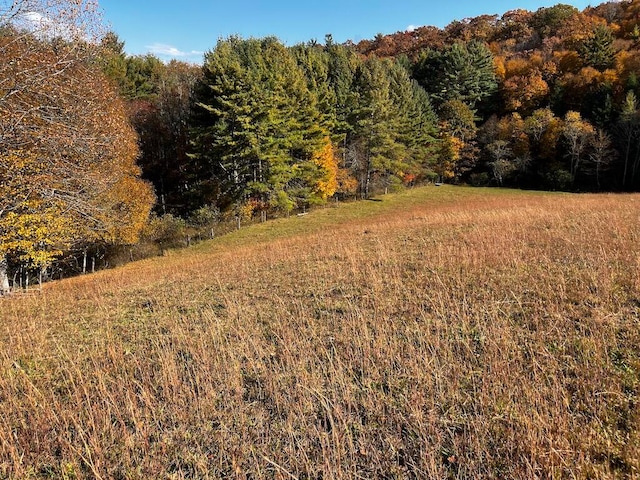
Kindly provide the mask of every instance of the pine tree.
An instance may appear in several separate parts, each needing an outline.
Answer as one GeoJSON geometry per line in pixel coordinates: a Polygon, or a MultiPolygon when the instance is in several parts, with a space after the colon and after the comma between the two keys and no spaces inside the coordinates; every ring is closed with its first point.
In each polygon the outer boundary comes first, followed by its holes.
{"type": "Polygon", "coordinates": [[[313,159],[315,153],[325,147],[325,139],[328,133],[325,119],[318,107],[317,95],[309,89],[308,80],[294,55],[275,38],[245,40],[234,37],[219,42],[216,48],[205,57],[204,79],[197,92],[197,109],[192,132],[192,154],[196,173],[210,190],[206,195],[213,193],[221,206],[250,203],[286,212],[318,200],[314,196],[314,187],[326,173],[313,159]]]}
{"type": "Polygon", "coordinates": [[[389,70],[391,94],[395,111],[394,115],[398,118],[395,137],[397,142],[402,146],[399,152],[401,157],[395,159],[394,168],[387,173],[405,183],[411,183],[418,179],[425,179],[432,175],[431,165],[433,160],[437,131],[437,117],[434,112],[427,93],[415,81],[411,80],[407,71],[400,63],[392,63],[389,70]]]}
{"type": "Polygon", "coordinates": [[[414,168],[417,169],[417,179],[422,180],[429,179],[434,177],[433,169],[436,156],[437,144],[437,138],[439,134],[438,127],[438,119],[433,108],[429,97],[425,90],[415,81],[411,81],[412,98],[407,114],[409,120],[408,129],[405,133],[405,140],[409,148],[414,168]]]}
{"type": "Polygon", "coordinates": [[[438,51],[434,50],[427,50],[419,59],[413,69],[413,75],[438,103],[443,103],[450,100],[459,100],[465,102],[472,108],[476,108],[479,103],[492,96],[497,89],[497,83],[492,53],[483,43],[472,41],[468,43],[457,42],[450,46],[438,51]]]}
{"type": "Polygon", "coordinates": [[[584,41],[579,50],[579,54],[587,66],[590,66],[600,71],[603,71],[613,66],[615,58],[615,52],[613,46],[613,35],[610,28],[604,25],[598,25],[594,30],[591,36],[584,41]]]}
{"type": "Polygon", "coordinates": [[[386,180],[393,163],[402,155],[402,145],[396,140],[396,135],[399,119],[392,97],[390,76],[388,70],[388,62],[372,57],[357,68],[354,77],[353,92],[356,106],[351,112],[350,120],[353,130],[351,146],[355,160],[354,170],[359,181],[359,193],[364,198],[368,198],[372,190],[373,183],[379,180],[386,180]]]}

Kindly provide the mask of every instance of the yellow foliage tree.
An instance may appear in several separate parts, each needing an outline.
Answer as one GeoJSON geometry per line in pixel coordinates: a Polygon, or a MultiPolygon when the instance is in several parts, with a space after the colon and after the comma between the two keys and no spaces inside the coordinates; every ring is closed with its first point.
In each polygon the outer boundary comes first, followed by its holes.
{"type": "MultiPolygon", "coordinates": [[[[0,24],[5,29],[0,37],[0,52],[4,58],[0,66],[0,135],[4,147],[0,155],[0,293],[8,289],[7,268],[8,258],[37,267],[45,266],[64,249],[97,241],[111,243],[134,243],[155,199],[151,188],[140,179],[140,171],[136,164],[138,153],[137,136],[129,124],[124,105],[110,84],[99,71],[90,44],[83,44],[81,39],[71,38],[66,41],[35,34],[12,23],[0,24]],[[9,83],[9,78],[12,88],[1,90],[9,83]]],[[[41,2],[43,8],[53,2],[41,2]]],[[[72,8],[77,2],[69,0],[72,8]]]]}
{"type": "Polygon", "coordinates": [[[437,163],[435,167],[435,171],[438,175],[439,181],[444,182],[442,181],[450,180],[455,177],[455,167],[460,158],[460,153],[464,145],[463,141],[452,135],[444,134],[441,139],[438,152],[437,163]]]}
{"type": "Polygon", "coordinates": [[[339,169],[334,147],[329,138],[326,138],[323,147],[313,154],[312,160],[325,174],[316,182],[315,192],[323,201],[332,196],[336,193],[338,186],[338,171],[339,169]]]}
{"type": "Polygon", "coordinates": [[[573,111],[569,111],[565,116],[562,134],[565,139],[567,144],[568,156],[570,160],[570,170],[572,182],[575,182],[576,176],[582,165],[584,158],[584,154],[589,144],[595,133],[595,129],[588,121],[584,120],[578,112],[573,111]]]}

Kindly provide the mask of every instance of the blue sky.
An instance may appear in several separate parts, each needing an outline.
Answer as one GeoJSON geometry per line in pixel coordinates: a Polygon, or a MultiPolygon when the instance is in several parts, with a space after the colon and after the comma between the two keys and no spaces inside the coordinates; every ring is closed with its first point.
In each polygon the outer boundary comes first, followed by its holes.
{"type": "Polygon", "coordinates": [[[404,30],[411,26],[430,25],[443,27],[452,21],[487,13],[501,13],[518,8],[533,10],[561,3],[570,4],[582,9],[593,3],[583,0],[484,0],[314,0],[310,1],[280,0],[265,1],[253,0],[98,0],[106,21],[125,43],[126,52],[133,55],[153,53],[165,61],[171,58],[200,63],[204,52],[215,47],[218,38],[236,34],[246,38],[274,35],[289,45],[316,39],[321,42],[327,33],[331,33],[335,41],[343,42],[349,39],[355,41],[372,38],[378,33],[386,34],[404,30]]]}

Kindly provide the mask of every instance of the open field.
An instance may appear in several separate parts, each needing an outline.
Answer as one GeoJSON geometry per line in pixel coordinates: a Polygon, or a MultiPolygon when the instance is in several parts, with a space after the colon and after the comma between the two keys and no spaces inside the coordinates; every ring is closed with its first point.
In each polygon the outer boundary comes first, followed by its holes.
{"type": "Polygon", "coordinates": [[[257,225],[194,247],[109,271],[46,285],[42,293],[0,300],[0,478],[97,478],[101,479],[192,478],[315,479],[398,478],[640,478],[640,195],[573,195],[428,186],[372,202],[360,202],[257,225]]]}

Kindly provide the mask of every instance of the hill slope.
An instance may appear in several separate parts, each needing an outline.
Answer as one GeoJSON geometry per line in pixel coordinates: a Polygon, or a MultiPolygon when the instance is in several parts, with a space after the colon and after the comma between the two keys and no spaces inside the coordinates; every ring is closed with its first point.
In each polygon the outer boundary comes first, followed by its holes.
{"type": "Polygon", "coordinates": [[[640,467],[637,400],[640,377],[640,276],[638,195],[571,195],[429,187],[365,202],[318,210],[304,217],[269,222],[193,248],[90,276],[47,285],[41,295],[10,298],[0,302],[0,478],[317,478],[527,478],[540,477],[611,478],[637,475],[640,467]]]}

